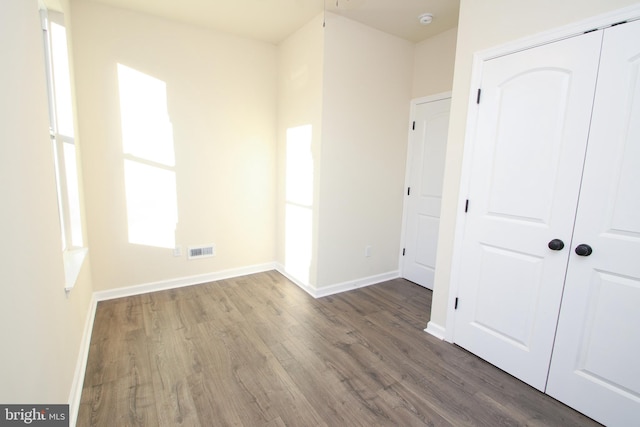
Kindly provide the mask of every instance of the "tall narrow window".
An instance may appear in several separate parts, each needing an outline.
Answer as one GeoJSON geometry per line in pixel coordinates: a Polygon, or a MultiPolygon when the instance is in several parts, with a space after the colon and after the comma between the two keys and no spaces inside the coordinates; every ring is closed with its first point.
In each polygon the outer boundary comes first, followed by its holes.
{"type": "Polygon", "coordinates": [[[67,44],[67,35],[62,14],[51,11],[41,10],[41,16],[44,40],[49,102],[50,128],[50,134],[53,147],[57,184],[60,221],[62,233],[62,250],[67,251],[81,248],[84,243],[82,230],[81,211],[73,116],[70,68],[67,44]]]}

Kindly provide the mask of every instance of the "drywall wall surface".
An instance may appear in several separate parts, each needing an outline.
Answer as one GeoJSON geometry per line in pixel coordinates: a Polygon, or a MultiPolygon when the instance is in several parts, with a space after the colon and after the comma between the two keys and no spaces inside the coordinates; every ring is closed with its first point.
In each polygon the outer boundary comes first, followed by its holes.
{"type": "Polygon", "coordinates": [[[275,258],[276,130],[276,46],[90,2],[73,1],[74,48],[79,112],[79,127],[83,137],[83,162],[89,237],[92,243],[94,284],[97,291],[208,274],[233,269],[273,262],[275,258]],[[187,260],[187,247],[215,244],[215,257],[187,260]],[[179,256],[173,256],[176,245],[181,249],[179,256]]]}
{"type": "Polygon", "coordinates": [[[325,32],[322,141],[318,229],[318,288],[334,285],[397,270],[401,229],[403,191],[413,64],[413,44],[334,14],[327,14],[325,32]],[[370,256],[365,256],[366,246],[370,246],[370,256]]]}
{"type": "Polygon", "coordinates": [[[6,0],[0,15],[0,50],[4,66],[0,68],[0,176],[3,183],[0,192],[3,207],[0,211],[3,244],[0,250],[0,312],[2,350],[0,354],[0,402],[5,403],[63,404],[69,401],[84,328],[91,301],[92,287],[90,269],[86,261],[74,289],[66,296],[52,146],[50,141],[43,43],[37,0],[6,0]]]}
{"type": "Polygon", "coordinates": [[[453,28],[423,41],[415,45],[413,76],[412,98],[422,97],[451,91],[453,83],[453,74],[455,59],[455,53],[457,33],[457,28],[453,28]]]}
{"type": "Polygon", "coordinates": [[[587,19],[587,18],[635,4],[637,0],[614,0],[610,1],[594,0],[569,0],[560,2],[549,0],[534,2],[514,2],[507,0],[492,0],[480,2],[472,0],[461,0],[453,86],[451,116],[447,148],[442,207],[431,321],[441,326],[445,326],[451,273],[451,265],[457,213],[468,102],[471,96],[475,96],[476,88],[470,88],[473,54],[477,52],[587,19]]]}
{"type": "Polygon", "coordinates": [[[277,262],[283,266],[289,275],[307,285],[315,286],[317,265],[317,221],[321,142],[324,37],[323,16],[319,15],[278,45],[278,144],[277,157],[278,161],[277,230],[277,262]]]}

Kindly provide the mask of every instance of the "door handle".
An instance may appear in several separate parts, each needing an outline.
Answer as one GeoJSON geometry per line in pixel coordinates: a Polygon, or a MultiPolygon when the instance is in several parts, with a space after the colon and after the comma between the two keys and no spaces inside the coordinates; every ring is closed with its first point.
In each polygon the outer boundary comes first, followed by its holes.
{"type": "Polygon", "coordinates": [[[579,244],[575,249],[575,253],[580,256],[587,256],[591,255],[593,251],[591,247],[587,244],[579,244]]]}
{"type": "Polygon", "coordinates": [[[552,239],[548,244],[549,249],[556,251],[559,251],[563,249],[564,248],[564,244],[562,240],[558,239],[552,239]]]}

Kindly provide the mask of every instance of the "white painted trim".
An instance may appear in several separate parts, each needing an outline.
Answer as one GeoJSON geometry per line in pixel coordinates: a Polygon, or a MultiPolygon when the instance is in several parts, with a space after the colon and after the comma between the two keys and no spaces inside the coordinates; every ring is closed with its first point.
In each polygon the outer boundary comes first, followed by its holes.
{"type": "Polygon", "coordinates": [[[287,272],[285,267],[283,264],[277,263],[276,266],[276,270],[290,281],[302,289],[314,298],[317,298],[316,293],[316,288],[310,284],[302,282],[287,272]]]}
{"type": "Polygon", "coordinates": [[[407,151],[405,163],[405,176],[403,192],[403,209],[401,229],[401,235],[400,246],[398,256],[398,262],[399,274],[404,278],[404,262],[405,258],[402,252],[405,247],[406,249],[406,232],[408,212],[408,199],[405,189],[409,186],[411,174],[411,160],[413,155],[412,142],[413,135],[412,128],[412,124],[415,119],[415,111],[418,103],[416,99],[410,101],[410,115],[408,125],[409,126],[407,144],[407,151]]]}
{"type": "Polygon", "coordinates": [[[399,270],[389,272],[376,275],[353,280],[319,288],[316,288],[316,298],[320,298],[360,288],[369,286],[400,277],[399,270]]]}
{"type": "MultiPolygon", "coordinates": [[[[452,95],[451,91],[446,92],[442,92],[437,94],[411,99],[411,105],[414,107],[419,104],[433,102],[446,99],[450,99],[452,95]]],[[[412,114],[412,118],[414,117],[412,114]]]]}
{"type": "Polygon", "coordinates": [[[424,331],[437,338],[441,340],[445,340],[445,332],[446,332],[444,327],[433,322],[434,321],[429,321],[427,325],[427,327],[424,331]]]}
{"type": "MultiPolygon", "coordinates": [[[[412,129],[412,124],[415,120],[416,111],[417,105],[448,99],[452,97],[452,92],[443,92],[441,93],[423,97],[415,98],[410,101],[410,109],[409,128],[412,129]]],[[[400,277],[404,277],[404,262],[405,258],[402,254],[402,248],[406,248],[406,229],[408,218],[408,196],[405,194],[403,198],[403,212],[401,230],[401,238],[398,264],[400,277]]],[[[411,161],[413,156],[412,143],[413,134],[410,129],[408,134],[407,147],[407,154],[405,166],[405,173],[404,188],[408,188],[410,183],[411,173],[411,161]]]]}
{"type": "Polygon", "coordinates": [[[318,288],[310,284],[304,283],[287,273],[286,269],[283,265],[278,263],[276,266],[276,270],[311,296],[316,299],[372,285],[401,277],[398,270],[358,279],[318,288]]]}
{"type": "Polygon", "coordinates": [[[195,276],[174,279],[102,291],[97,291],[93,294],[96,302],[171,289],[195,285],[268,271],[275,270],[313,297],[318,298],[372,285],[401,277],[398,270],[336,284],[320,288],[302,282],[289,274],[281,263],[268,263],[195,276]]]}
{"type": "Polygon", "coordinates": [[[97,300],[93,294],[91,300],[87,314],[77,359],[76,367],[68,400],[69,406],[70,427],[74,427],[76,424],[82,393],[89,352],[97,304],[97,300]]]}
{"type": "Polygon", "coordinates": [[[80,248],[63,251],[63,260],[65,275],[65,290],[68,294],[74,287],[85,259],[88,252],[88,248],[80,248]]]}
{"type": "Polygon", "coordinates": [[[447,341],[454,342],[455,311],[454,304],[459,287],[460,276],[459,272],[462,258],[462,245],[466,220],[462,207],[467,199],[470,182],[470,172],[472,164],[474,141],[477,119],[476,89],[480,87],[482,78],[482,67],[484,62],[491,59],[579,35],[589,30],[607,27],[615,23],[640,19],[640,3],[634,5],[599,15],[571,24],[510,42],[488,49],[476,52],[473,57],[471,81],[468,103],[461,177],[454,240],[446,323],[444,336],[447,341]]]}
{"type": "Polygon", "coordinates": [[[262,264],[232,269],[206,274],[166,280],[162,281],[125,287],[114,289],[94,292],[94,297],[98,302],[118,298],[177,288],[200,284],[252,274],[273,270],[277,267],[273,263],[262,264]]]}
{"type": "Polygon", "coordinates": [[[640,3],[634,5],[589,18],[557,28],[502,44],[488,49],[476,52],[482,61],[488,60],[520,51],[551,43],[572,37],[581,35],[587,31],[607,28],[613,24],[625,21],[632,21],[640,19],[640,3]]]}
{"type": "Polygon", "coordinates": [[[464,145],[459,194],[458,196],[456,225],[454,233],[454,243],[451,262],[450,285],[447,306],[447,315],[445,325],[445,339],[449,342],[454,342],[454,336],[455,314],[454,307],[459,285],[459,274],[462,256],[462,252],[460,249],[462,245],[466,223],[466,216],[463,207],[465,204],[468,196],[470,183],[470,176],[474,146],[473,142],[477,120],[477,101],[476,93],[473,88],[479,88],[482,75],[482,64],[484,61],[478,59],[477,55],[474,55],[470,92],[468,99],[467,114],[467,121],[465,131],[465,140],[464,145]]]}

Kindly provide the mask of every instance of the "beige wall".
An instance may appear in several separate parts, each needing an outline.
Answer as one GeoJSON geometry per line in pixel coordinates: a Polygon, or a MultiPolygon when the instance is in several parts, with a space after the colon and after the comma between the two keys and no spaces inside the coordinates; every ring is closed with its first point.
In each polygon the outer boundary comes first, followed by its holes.
{"type": "Polygon", "coordinates": [[[323,69],[324,45],[323,16],[319,15],[289,37],[278,46],[278,147],[277,151],[278,163],[278,180],[277,215],[278,219],[277,236],[277,262],[286,267],[285,262],[287,249],[285,240],[286,230],[285,206],[286,154],[286,135],[287,129],[311,124],[312,131],[313,175],[313,202],[312,206],[313,223],[311,233],[311,246],[312,256],[308,277],[296,277],[295,272],[287,272],[306,285],[315,285],[317,264],[317,231],[318,191],[320,171],[320,147],[321,141],[323,69]]]}
{"type": "Polygon", "coordinates": [[[453,74],[455,58],[455,52],[457,33],[457,28],[453,28],[423,41],[415,45],[413,76],[412,98],[422,97],[451,91],[453,83],[453,74]]]}
{"type": "Polygon", "coordinates": [[[0,22],[0,49],[4,66],[0,68],[0,176],[3,184],[0,188],[0,199],[4,202],[0,214],[3,244],[0,250],[0,314],[2,350],[0,354],[0,401],[4,403],[68,403],[92,291],[89,266],[85,262],[75,289],[66,297],[56,196],[53,158],[49,136],[43,47],[37,0],[9,0],[4,2],[0,22]]]}
{"type": "Polygon", "coordinates": [[[398,270],[403,192],[413,60],[413,44],[333,14],[328,14],[325,31],[324,77],[322,121],[322,134],[318,236],[318,288],[398,270]],[[372,256],[367,258],[363,255],[366,245],[372,246],[372,256]]]}
{"type": "Polygon", "coordinates": [[[91,2],[72,1],[75,34],[76,80],[78,97],[80,130],[84,136],[83,157],[89,236],[92,242],[94,283],[97,291],[216,272],[271,262],[275,259],[276,139],[276,46],[168,21],[91,2]],[[166,82],[168,115],[172,125],[176,164],[178,219],[175,242],[183,247],[183,256],[174,258],[171,249],[130,244],[128,236],[117,69],[119,63],[166,82]],[[187,246],[214,243],[218,254],[214,257],[188,261],[184,253],[187,246]]]}
{"type": "Polygon", "coordinates": [[[399,245],[408,117],[414,49],[413,44],[330,13],[326,16],[326,26],[322,28],[323,16],[317,17],[279,46],[279,141],[278,150],[280,185],[279,203],[278,262],[284,264],[286,219],[284,213],[286,128],[310,124],[313,128],[314,191],[313,202],[312,258],[309,277],[300,280],[318,291],[322,288],[397,270],[399,245]],[[372,257],[364,257],[366,245],[372,246],[372,257]]]}
{"type": "Polygon", "coordinates": [[[515,2],[507,0],[493,0],[481,2],[473,0],[462,0],[458,30],[452,101],[452,107],[447,150],[442,209],[439,236],[435,283],[431,320],[438,325],[445,327],[450,280],[455,224],[457,213],[468,100],[471,95],[470,84],[472,61],[474,52],[497,46],[521,38],[556,28],[616,9],[637,3],[637,0],[569,0],[561,2],[550,0],[544,0],[536,2],[515,2]]]}
{"type": "Polygon", "coordinates": [[[416,80],[416,92],[447,91],[446,70],[451,61],[441,60],[431,64],[424,56],[450,56],[455,33],[450,31],[416,48],[410,43],[329,13],[327,28],[322,28],[320,15],[277,47],[89,2],[74,1],[76,73],[80,107],[80,129],[88,143],[82,148],[90,237],[94,242],[94,282],[97,291],[191,276],[276,261],[284,262],[284,157],[286,128],[308,123],[313,125],[314,167],[313,255],[308,282],[320,287],[397,270],[409,101],[411,97],[414,56],[420,60],[419,70],[430,69],[429,78],[416,80]],[[176,232],[176,244],[183,246],[209,242],[217,244],[217,257],[195,261],[173,256],[170,249],[128,243],[126,205],[117,74],[117,64],[126,65],[167,83],[168,109],[174,135],[179,223],[176,232]],[[332,161],[321,166],[319,158],[327,153],[332,161]],[[364,247],[372,246],[372,257],[364,258],[364,247]]]}

